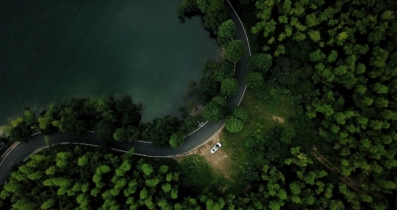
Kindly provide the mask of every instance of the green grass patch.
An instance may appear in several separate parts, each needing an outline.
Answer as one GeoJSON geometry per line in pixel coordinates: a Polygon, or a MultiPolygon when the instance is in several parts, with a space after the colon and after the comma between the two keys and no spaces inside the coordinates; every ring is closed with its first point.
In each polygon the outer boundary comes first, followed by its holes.
{"type": "Polygon", "coordinates": [[[233,181],[238,185],[242,186],[244,183],[241,179],[241,172],[246,164],[248,164],[248,154],[244,147],[244,141],[260,127],[263,133],[266,133],[277,126],[285,127],[295,131],[296,137],[292,139],[298,142],[294,142],[309,150],[316,147],[319,152],[331,162],[336,165],[340,162],[336,157],[334,150],[323,140],[318,138],[317,131],[311,125],[312,121],[306,117],[302,108],[297,102],[297,98],[288,92],[288,90],[278,89],[270,86],[266,86],[261,90],[255,92],[251,90],[247,91],[241,104],[241,106],[247,110],[249,116],[242,131],[235,133],[231,133],[224,131],[221,138],[222,138],[223,149],[230,158],[229,172],[233,181]]]}
{"type": "MultiPolygon", "coordinates": [[[[269,107],[268,109],[273,111],[272,114],[285,117],[286,121],[285,125],[290,127],[295,130],[297,135],[295,139],[304,147],[310,151],[315,147],[322,155],[335,165],[339,166],[340,162],[337,155],[333,149],[325,140],[320,138],[318,134],[318,130],[314,129],[317,127],[313,123],[313,121],[307,117],[302,106],[297,103],[297,98],[288,92],[288,90],[284,90],[270,87],[267,87],[268,94],[263,93],[261,94],[256,93],[256,97],[264,104],[269,107]]],[[[308,88],[308,83],[302,84],[301,88],[308,88]]]]}
{"type": "Polygon", "coordinates": [[[238,189],[235,185],[231,180],[227,179],[221,174],[216,171],[210,166],[205,158],[199,155],[195,154],[190,156],[185,157],[180,163],[181,169],[181,174],[184,177],[182,181],[183,186],[189,188],[190,191],[198,195],[206,191],[216,194],[220,195],[226,193],[231,193],[238,194],[238,189]]]}

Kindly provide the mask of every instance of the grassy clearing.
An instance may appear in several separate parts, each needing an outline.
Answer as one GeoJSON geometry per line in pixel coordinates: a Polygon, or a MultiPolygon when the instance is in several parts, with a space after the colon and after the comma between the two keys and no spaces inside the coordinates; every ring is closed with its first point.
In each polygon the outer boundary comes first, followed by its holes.
{"type": "MultiPolygon", "coordinates": [[[[315,148],[320,153],[329,161],[335,165],[339,165],[340,161],[337,155],[331,146],[324,139],[320,139],[315,128],[317,126],[310,126],[314,122],[307,118],[303,111],[301,106],[297,107],[292,98],[291,94],[285,94],[274,88],[267,87],[268,94],[262,94],[259,100],[264,104],[269,107],[270,110],[273,110],[273,114],[287,117],[286,118],[286,125],[294,129],[297,134],[296,140],[304,147],[309,151],[311,151],[315,148]],[[301,115],[294,112],[299,112],[300,109],[301,115]]],[[[309,89],[308,84],[302,84],[301,89],[309,89]]]]}
{"type": "Polygon", "coordinates": [[[264,132],[276,126],[291,126],[288,119],[294,118],[296,115],[292,108],[290,99],[286,96],[278,93],[272,88],[266,86],[265,91],[268,92],[268,97],[271,102],[267,100],[258,100],[251,91],[247,91],[242,102],[241,106],[247,110],[249,117],[242,131],[235,133],[224,132],[222,135],[223,149],[231,159],[231,163],[229,167],[230,173],[233,180],[238,182],[239,178],[239,171],[247,161],[247,154],[244,148],[244,140],[256,130],[258,124],[265,125],[264,132]]]}
{"type": "Polygon", "coordinates": [[[244,140],[257,129],[257,124],[264,125],[263,131],[266,132],[276,126],[291,127],[297,134],[297,139],[301,145],[311,151],[314,147],[326,158],[335,165],[339,165],[339,161],[336,157],[334,150],[324,140],[318,139],[317,131],[312,129],[309,125],[309,122],[298,115],[298,110],[291,95],[283,92],[267,85],[263,90],[261,94],[254,94],[253,91],[247,91],[242,102],[241,106],[247,110],[249,117],[242,131],[233,134],[225,131],[222,135],[223,149],[231,159],[231,162],[229,166],[229,173],[234,181],[238,182],[239,178],[239,173],[243,165],[247,163],[247,154],[244,148],[244,140]]]}
{"type": "Polygon", "coordinates": [[[188,156],[183,158],[181,162],[180,161],[182,173],[185,178],[183,180],[183,185],[187,187],[192,191],[199,194],[207,190],[210,192],[218,194],[229,193],[229,192],[237,194],[239,190],[232,181],[224,177],[224,175],[218,172],[211,167],[203,156],[195,154],[188,156]]]}

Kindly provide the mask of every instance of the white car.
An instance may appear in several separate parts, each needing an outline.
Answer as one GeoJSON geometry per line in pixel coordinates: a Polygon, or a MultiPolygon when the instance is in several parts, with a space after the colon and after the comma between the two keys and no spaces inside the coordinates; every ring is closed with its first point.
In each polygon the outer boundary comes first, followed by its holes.
{"type": "Polygon", "coordinates": [[[212,154],[216,152],[221,146],[221,145],[219,142],[217,143],[212,147],[211,152],[212,154]]]}

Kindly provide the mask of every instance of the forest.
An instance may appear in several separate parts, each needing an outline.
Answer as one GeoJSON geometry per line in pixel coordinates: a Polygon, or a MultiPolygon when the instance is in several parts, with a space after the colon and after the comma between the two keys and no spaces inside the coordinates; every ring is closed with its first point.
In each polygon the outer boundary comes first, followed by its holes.
{"type": "Polygon", "coordinates": [[[265,206],[265,199],[272,206],[284,206],[294,208],[310,205],[317,208],[323,206],[326,201],[337,207],[342,205],[342,201],[334,197],[340,196],[340,192],[335,192],[331,183],[332,179],[324,170],[313,167],[313,161],[309,158],[301,159],[295,157],[304,155],[298,147],[292,149],[288,161],[300,174],[299,178],[291,178],[283,174],[288,172],[281,171],[273,166],[264,165],[261,175],[263,180],[259,186],[259,192],[244,196],[214,189],[209,183],[195,183],[196,173],[203,175],[209,175],[197,170],[197,166],[191,161],[185,160],[179,164],[175,161],[170,159],[153,160],[134,156],[132,150],[124,154],[118,154],[104,147],[97,149],[75,146],[56,146],[39,154],[31,156],[28,161],[20,165],[17,171],[13,172],[0,194],[1,198],[0,203],[1,208],[28,209],[137,209],[143,207],[149,209],[235,209],[258,209],[265,206]],[[321,199],[319,203],[314,203],[316,199],[321,199]]]}
{"type": "MultiPolygon", "coordinates": [[[[321,0],[269,1],[241,1],[238,8],[250,29],[256,52],[263,53],[273,57],[273,67],[263,75],[267,84],[288,91],[301,101],[303,114],[312,122],[315,135],[311,140],[301,140],[315,144],[324,143],[333,149],[333,159],[343,175],[357,181],[359,185],[356,191],[365,192],[366,196],[351,194],[349,199],[373,209],[396,208],[396,151],[396,90],[397,62],[396,42],[394,38],[397,34],[397,24],[395,17],[397,6],[396,1],[343,1],[327,2],[321,0]]],[[[250,85],[249,80],[247,85],[259,92],[256,83],[250,85]]],[[[247,79],[251,80],[257,71],[247,74],[247,79]]]]}
{"type": "MultiPolygon", "coordinates": [[[[134,104],[130,96],[120,96],[116,98],[104,96],[97,98],[90,98],[72,99],[68,102],[60,105],[51,104],[48,109],[38,114],[28,109],[25,110],[23,116],[11,120],[10,125],[6,130],[8,137],[8,144],[17,141],[27,143],[30,137],[33,133],[40,132],[47,136],[59,131],[68,133],[74,136],[80,136],[83,132],[94,131],[98,138],[108,141],[132,141],[144,139],[160,146],[169,146],[170,137],[175,133],[181,134],[183,138],[198,126],[196,121],[201,120],[200,116],[196,117],[187,116],[182,119],[172,116],[166,116],[162,118],[157,118],[147,123],[141,123],[142,106],[139,104],[134,104]]],[[[178,144],[183,143],[183,139],[178,144]]]]}
{"type": "Polygon", "coordinates": [[[94,130],[99,137],[118,141],[126,139],[131,141],[142,138],[163,146],[179,147],[187,133],[196,128],[195,119],[216,122],[225,117],[225,140],[231,139],[242,142],[241,152],[246,160],[231,179],[235,187],[225,191],[203,181],[206,176],[192,177],[202,169],[195,166],[189,157],[179,163],[171,159],[150,159],[133,156],[133,150],[125,154],[118,154],[105,147],[96,149],[81,147],[55,147],[33,156],[19,166],[12,174],[0,193],[0,207],[21,209],[238,209],[397,209],[397,147],[396,121],[397,117],[397,53],[396,49],[397,23],[396,18],[397,2],[390,0],[338,0],[334,1],[316,0],[235,0],[231,2],[245,25],[254,52],[250,59],[245,79],[248,89],[244,100],[249,100],[272,107],[283,107],[283,101],[277,99],[278,94],[286,100],[291,114],[286,124],[273,126],[256,120],[260,117],[256,106],[227,109],[226,99],[236,93],[236,82],[233,76],[233,63],[242,58],[246,51],[239,40],[233,40],[237,25],[229,19],[228,2],[223,0],[183,0],[177,11],[181,21],[196,15],[200,16],[203,25],[225,50],[223,62],[207,62],[203,69],[204,75],[198,82],[192,82],[186,95],[187,107],[182,108],[184,120],[168,116],[143,125],[140,121],[141,108],[128,97],[119,99],[107,98],[74,100],[66,105],[52,106],[36,118],[36,114],[26,109],[24,116],[11,121],[10,139],[14,141],[27,140],[34,130],[49,134],[58,130],[77,135],[84,131],[94,130]],[[193,117],[186,111],[198,105],[204,105],[203,114],[193,117]],[[329,169],[326,159],[338,170],[329,169]]]}

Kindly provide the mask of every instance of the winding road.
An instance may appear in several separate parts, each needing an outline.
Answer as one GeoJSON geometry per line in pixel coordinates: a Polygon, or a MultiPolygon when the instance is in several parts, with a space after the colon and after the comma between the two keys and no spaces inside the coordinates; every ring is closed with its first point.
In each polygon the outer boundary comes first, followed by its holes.
{"type": "MultiPolygon", "coordinates": [[[[181,156],[201,146],[214,135],[219,132],[220,132],[224,125],[224,120],[216,123],[208,123],[191,135],[186,138],[182,146],[176,149],[168,148],[160,148],[152,144],[141,142],[113,142],[109,145],[112,149],[117,150],[126,151],[133,147],[135,148],[135,153],[138,155],[153,157],[162,157],[181,156]]],[[[9,175],[18,163],[28,158],[31,154],[39,151],[47,146],[45,143],[43,134],[33,135],[28,144],[22,143],[16,146],[6,157],[0,166],[0,185],[5,183],[9,175]]],[[[243,40],[246,44],[247,52],[243,59],[236,63],[235,77],[239,82],[239,89],[237,94],[229,99],[228,100],[228,107],[231,108],[239,105],[244,95],[246,88],[244,81],[244,77],[247,70],[247,64],[251,53],[248,39],[242,23],[240,19],[228,0],[227,1],[227,7],[230,12],[232,20],[236,23],[237,29],[235,38],[243,40]]],[[[93,133],[86,133],[79,137],[72,136],[65,133],[59,132],[50,136],[51,142],[53,145],[58,144],[66,144],[73,143],[94,146],[100,145],[104,142],[98,139],[93,133]]]]}

